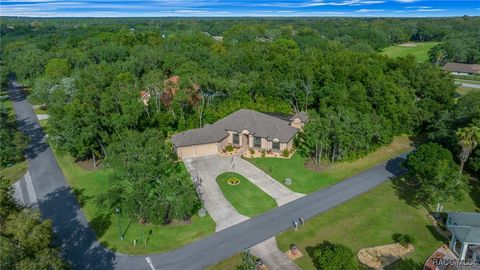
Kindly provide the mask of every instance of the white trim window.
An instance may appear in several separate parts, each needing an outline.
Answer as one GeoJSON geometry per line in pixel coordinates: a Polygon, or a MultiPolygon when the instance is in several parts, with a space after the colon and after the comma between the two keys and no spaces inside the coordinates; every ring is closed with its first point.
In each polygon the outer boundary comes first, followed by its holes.
{"type": "Polygon", "coordinates": [[[254,136],[253,145],[254,147],[261,148],[261,137],[258,137],[254,136]]]}
{"type": "Polygon", "coordinates": [[[280,150],[280,142],[277,142],[273,141],[272,144],[272,149],[275,150],[280,150]]]}
{"type": "Polygon", "coordinates": [[[240,143],[240,137],[238,133],[234,133],[233,135],[232,133],[232,138],[233,144],[239,145],[240,143]]]}

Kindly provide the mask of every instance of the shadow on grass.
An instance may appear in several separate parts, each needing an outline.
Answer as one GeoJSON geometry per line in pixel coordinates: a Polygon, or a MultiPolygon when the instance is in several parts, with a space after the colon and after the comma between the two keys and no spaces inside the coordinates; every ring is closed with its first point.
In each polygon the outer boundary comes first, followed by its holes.
{"type": "Polygon", "coordinates": [[[101,238],[112,224],[111,219],[111,214],[100,214],[93,218],[90,222],[90,224],[94,231],[95,231],[97,238],[101,238]]]}
{"type": "Polygon", "coordinates": [[[84,194],[84,190],[86,189],[82,188],[82,189],[75,188],[74,187],[73,192],[76,197],[77,201],[80,205],[82,207],[84,207],[85,203],[89,200],[93,198],[93,196],[88,196],[84,194]]]}
{"type": "Polygon", "coordinates": [[[414,261],[413,259],[407,258],[403,258],[405,259],[401,259],[390,265],[384,268],[386,270],[406,270],[423,269],[423,263],[421,262],[414,261]]]}
{"type": "Polygon", "coordinates": [[[396,196],[397,195],[399,199],[403,200],[409,205],[413,207],[418,208],[419,206],[423,206],[431,215],[433,213],[432,209],[426,204],[415,197],[415,193],[414,191],[416,187],[412,184],[415,181],[409,181],[408,177],[411,177],[408,175],[403,175],[405,176],[394,178],[396,179],[392,179],[392,184],[395,191],[396,196]]]}
{"type": "Polygon", "coordinates": [[[426,226],[429,231],[434,237],[437,241],[440,241],[445,243],[448,242],[448,239],[436,230],[441,228],[437,228],[433,225],[428,225],[426,226]]]}
{"type": "Polygon", "coordinates": [[[471,189],[469,193],[469,194],[473,201],[475,205],[478,209],[474,210],[477,212],[480,212],[480,184],[479,180],[475,181],[472,180],[470,183],[472,188],[471,189]]]}

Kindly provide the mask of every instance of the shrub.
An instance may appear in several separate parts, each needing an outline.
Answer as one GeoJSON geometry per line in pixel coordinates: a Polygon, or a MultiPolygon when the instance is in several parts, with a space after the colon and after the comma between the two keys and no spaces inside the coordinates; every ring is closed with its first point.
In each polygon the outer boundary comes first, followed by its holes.
{"type": "Polygon", "coordinates": [[[254,270],[258,269],[257,267],[258,259],[253,256],[248,252],[243,252],[242,255],[242,261],[241,265],[237,266],[237,269],[240,270],[254,270]]]}
{"type": "Polygon", "coordinates": [[[272,154],[272,150],[270,149],[268,150],[267,151],[268,154],[272,154]]]}
{"type": "Polygon", "coordinates": [[[312,259],[316,269],[323,270],[351,270],[358,269],[353,250],[346,246],[340,244],[336,244],[325,241],[324,242],[314,247],[307,248],[307,251],[312,259]]]}
{"type": "Polygon", "coordinates": [[[408,247],[411,243],[413,246],[416,242],[416,240],[412,235],[408,234],[394,233],[392,236],[393,240],[398,243],[405,247],[408,247]]]}
{"type": "Polygon", "coordinates": [[[255,150],[251,149],[250,152],[251,155],[254,155],[255,154],[255,150]]]}
{"type": "Polygon", "coordinates": [[[284,157],[288,157],[290,153],[288,149],[284,149],[282,153],[283,158],[284,157]]]}
{"type": "Polygon", "coordinates": [[[262,157],[265,157],[266,153],[266,152],[264,149],[261,154],[262,157]]]}
{"type": "Polygon", "coordinates": [[[226,151],[231,152],[235,149],[234,148],[232,145],[228,145],[225,147],[226,151]]]}

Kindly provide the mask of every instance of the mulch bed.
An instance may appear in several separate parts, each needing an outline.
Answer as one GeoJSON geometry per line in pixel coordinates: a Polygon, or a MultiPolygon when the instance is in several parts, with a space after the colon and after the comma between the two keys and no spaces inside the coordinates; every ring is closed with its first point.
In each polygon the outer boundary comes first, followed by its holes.
{"type": "Polygon", "coordinates": [[[393,263],[399,259],[410,253],[411,253],[415,250],[413,245],[409,245],[407,248],[398,243],[393,244],[385,245],[368,248],[360,249],[357,255],[358,258],[361,263],[371,268],[376,269],[382,269],[393,263]]]}

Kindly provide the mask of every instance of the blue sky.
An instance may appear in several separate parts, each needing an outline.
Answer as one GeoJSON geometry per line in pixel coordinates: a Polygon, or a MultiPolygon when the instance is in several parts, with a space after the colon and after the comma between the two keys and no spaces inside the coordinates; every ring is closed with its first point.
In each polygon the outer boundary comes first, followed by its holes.
{"type": "Polygon", "coordinates": [[[168,16],[189,17],[220,17],[243,16],[280,16],[284,17],[301,16],[338,16],[371,17],[431,17],[468,15],[473,16],[480,16],[480,0],[456,1],[439,0],[435,1],[413,0],[279,0],[273,1],[263,0],[259,1],[249,0],[245,1],[213,0],[130,0],[126,1],[98,0],[72,0],[68,1],[50,0],[1,0],[0,7],[0,16],[69,17],[164,17],[168,16]]]}

